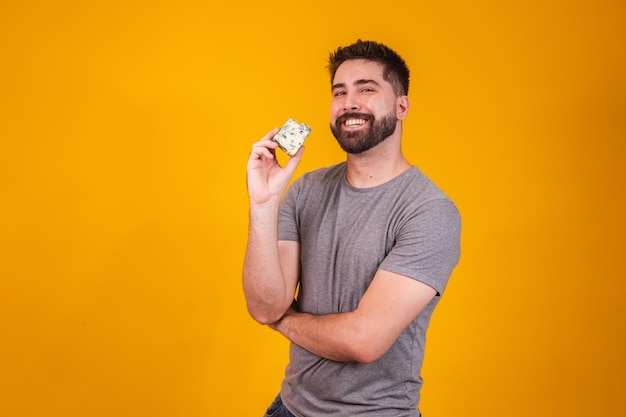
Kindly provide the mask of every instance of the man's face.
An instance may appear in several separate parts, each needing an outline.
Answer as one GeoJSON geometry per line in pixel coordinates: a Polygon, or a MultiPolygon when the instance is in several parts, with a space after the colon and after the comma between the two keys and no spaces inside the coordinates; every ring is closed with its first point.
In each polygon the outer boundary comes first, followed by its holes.
{"type": "Polygon", "coordinates": [[[344,151],[353,154],[362,153],[376,146],[394,133],[398,119],[396,111],[396,96],[390,83],[383,79],[383,67],[379,63],[363,60],[349,60],[340,65],[335,74],[333,82],[330,124],[331,131],[344,151]]]}

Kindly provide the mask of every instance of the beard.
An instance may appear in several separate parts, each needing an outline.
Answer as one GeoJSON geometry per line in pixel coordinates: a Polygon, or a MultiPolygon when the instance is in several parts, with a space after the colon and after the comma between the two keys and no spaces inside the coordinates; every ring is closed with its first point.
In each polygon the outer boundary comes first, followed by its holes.
{"type": "Polygon", "coordinates": [[[336,120],[334,125],[330,124],[331,131],[341,147],[346,153],[357,154],[364,152],[376,146],[381,143],[395,132],[396,126],[396,113],[395,109],[377,121],[372,114],[358,113],[345,113],[336,120]],[[344,121],[351,118],[362,119],[366,119],[369,126],[365,129],[357,131],[342,131],[342,126],[344,121]]]}

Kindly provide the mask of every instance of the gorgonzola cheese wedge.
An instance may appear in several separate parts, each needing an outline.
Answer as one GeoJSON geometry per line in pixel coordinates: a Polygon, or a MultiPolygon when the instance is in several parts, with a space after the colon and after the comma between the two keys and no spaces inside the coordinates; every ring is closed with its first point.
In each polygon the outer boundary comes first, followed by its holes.
{"type": "Polygon", "coordinates": [[[274,136],[272,140],[277,143],[280,148],[290,156],[293,156],[302,145],[304,141],[309,135],[311,133],[311,129],[308,125],[303,123],[301,124],[290,118],[283,126],[278,133],[274,136]]]}

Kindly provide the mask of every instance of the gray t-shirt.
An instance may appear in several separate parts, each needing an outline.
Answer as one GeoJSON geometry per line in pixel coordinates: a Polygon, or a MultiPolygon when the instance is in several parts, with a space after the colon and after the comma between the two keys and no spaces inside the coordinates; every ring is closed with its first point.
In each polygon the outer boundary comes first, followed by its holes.
{"type": "Polygon", "coordinates": [[[290,357],[281,391],[283,401],[289,410],[299,417],[340,416],[417,417],[426,330],[435,307],[459,258],[461,220],[458,210],[451,200],[414,166],[385,184],[370,188],[354,188],[346,181],[346,163],[341,164],[307,173],[293,183],[282,201],[279,219],[279,239],[296,241],[301,243],[301,278],[297,304],[298,311],[319,315],[354,311],[378,269],[394,272],[420,281],[434,288],[438,294],[407,328],[382,358],[370,364],[331,361],[313,354],[292,343],[290,347],[290,357]]]}

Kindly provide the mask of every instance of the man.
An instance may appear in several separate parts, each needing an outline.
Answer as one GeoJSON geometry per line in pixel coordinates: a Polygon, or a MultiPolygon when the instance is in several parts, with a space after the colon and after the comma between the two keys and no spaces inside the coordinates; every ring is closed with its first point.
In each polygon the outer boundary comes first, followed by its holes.
{"type": "Polygon", "coordinates": [[[249,312],[254,319],[281,333],[290,340],[290,359],[280,393],[265,416],[317,417],[322,416],[420,416],[418,409],[425,335],[433,311],[459,258],[460,216],[452,201],[404,157],[401,149],[402,123],[409,111],[409,71],[401,56],[383,44],[360,40],[351,45],[339,48],[330,55],[329,64],[333,97],[330,111],[331,131],[347,156],[345,162],[305,174],[293,183],[282,197],[304,152],[303,147],[281,168],[275,158],[276,145],[271,139],[279,129],[274,129],[253,145],[247,168],[247,181],[250,204],[249,236],[243,271],[243,285],[249,312]]]}

